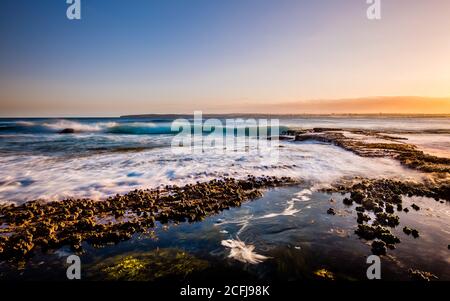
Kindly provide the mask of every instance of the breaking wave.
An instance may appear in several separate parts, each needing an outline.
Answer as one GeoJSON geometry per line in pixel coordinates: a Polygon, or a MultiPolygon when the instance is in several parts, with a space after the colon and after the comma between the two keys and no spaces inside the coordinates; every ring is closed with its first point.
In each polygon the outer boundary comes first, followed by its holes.
{"type": "MultiPolygon", "coordinates": [[[[73,133],[96,133],[111,134],[134,135],[173,135],[179,133],[181,129],[172,130],[172,122],[167,120],[162,122],[155,121],[149,122],[122,122],[118,121],[102,122],[93,122],[85,121],[81,122],[62,119],[64,120],[35,121],[0,122],[0,133],[15,134],[56,134],[69,129],[73,133]]],[[[214,129],[219,133],[226,130],[226,127],[218,127],[214,129]]],[[[238,125],[238,128],[249,128],[256,129],[256,127],[251,127],[244,125],[238,125]]],[[[270,133],[270,127],[260,127],[260,129],[265,129],[270,133]]],[[[280,131],[288,129],[286,127],[280,127],[280,131]]]]}

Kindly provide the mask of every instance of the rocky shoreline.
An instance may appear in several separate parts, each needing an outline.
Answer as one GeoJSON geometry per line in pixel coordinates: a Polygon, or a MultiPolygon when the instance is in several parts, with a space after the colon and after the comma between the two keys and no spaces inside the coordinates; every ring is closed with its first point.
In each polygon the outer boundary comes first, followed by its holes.
{"type": "Polygon", "coordinates": [[[246,180],[238,180],[230,178],[218,179],[203,183],[189,184],[182,187],[174,186],[167,186],[163,189],[141,190],[136,190],[124,195],[117,195],[104,201],[95,201],[87,199],[69,200],[47,203],[39,201],[28,202],[20,206],[11,205],[0,207],[0,260],[28,258],[37,249],[44,251],[68,245],[75,251],[82,252],[82,242],[95,246],[99,246],[131,239],[134,234],[151,232],[157,222],[164,224],[171,222],[177,223],[201,221],[206,217],[230,208],[240,206],[243,202],[255,199],[261,196],[264,189],[296,183],[291,178],[259,177],[248,176],[246,180]]]}
{"type": "Polygon", "coordinates": [[[386,157],[394,159],[400,162],[403,166],[424,172],[433,173],[450,174],[450,158],[443,158],[427,154],[417,149],[415,145],[404,142],[405,138],[395,136],[377,131],[353,129],[354,130],[315,128],[311,130],[290,130],[283,133],[289,137],[294,141],[301,141],[312,140],[332,144],[354,153],[363,157],[386,157]],[[376,139],[380,142],[368,142],[349,135],[359,135],[376,139]]]}
{"type": "MultiPolygon", "coordinates": [[[[410,182],[404,182],[387,179],[355,179],[355,182],[336,184],[333,188],[324,189],[324,192],[331,193],[335,192],[350,195],[342,200],[347,207],[354,207],[357,213],[357,228],[355,232],[360,238],[368,241],[372,241],[372,252],[376,255],[386,255],[388,249],[395,249],[395,245],[401,242],[399,238],[392,234],[391,229],[400,225],[399,216],[394,213],[399,212],[419,211],[420,207],[413,203],[410,209],[403,205],[403,196],[411,197],[415,196],[431,198],[439,202],[450,201],[450,184],[432,185],[410,182]]],[[[419,230],[410,228],[406,226],[402,231],[407,235],[411,235],[415,238],[420,237],[419,230]]]]}
{"type": "MultiPolygon", "coordinates": [[[[417,149],[415,145],[406,143],[405,138],[394,136],[389,133],[367,130],[315,128],[311,130],[292,130],[285,133],[284,140],[303,141],[311,140],[335,145],[363,157],[376,157],[391,158],[400,162],[403,166],[423,172],[430,176],[428,180],[421,183],[404,181],[398,181],[390,179],[371,179],[355,178],[351,180],[343,180],[339,183],[334,183],[331,188],[323,189],[327,194],[338,193],[350,196],[343,199],[344,206],[355,209],[357,217],[356,221],[357,227],[354,232],[361,239],[371,244],[372,253],[379,256],[387,255],[388,251],[396,248],[396,244],[401,243],[401,239],[393,234],[391,229],[399,226],[400,220],[396,212],[402,211],[406,213],[421,210],[419,206],[413,203],[409,208],[403,205],[403,197],[425,197],[442,203],[450,201],[450,158],[443,158],[427,154],[417,149]],[[368,142],[356,137],[359,136],[373,138],[378,142],[368,142]]],[[[411,269],[408,272],[411,279],[428,281],[438,279],[433,273],[411,269]]],[[[420,235],[420,230],[405,226],[402,230],[405,235],[418,239],[420,235]]],[[[328,208],[327,214],[336,215],[335,208],[328,208]]],[[[450,248],[447,242],[443,242],[442,248],[450,248]]]]}

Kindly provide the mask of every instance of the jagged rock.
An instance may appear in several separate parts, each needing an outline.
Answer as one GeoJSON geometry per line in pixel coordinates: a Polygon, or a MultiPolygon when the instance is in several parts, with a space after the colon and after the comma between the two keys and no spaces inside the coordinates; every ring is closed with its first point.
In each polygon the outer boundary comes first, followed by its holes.
{"type": "Polygon", "coordinates": [[[378,255],[378,256],[382,255],[386,255],[386,250],[387,252],[386,245],[383,241],[377,240],[376,240],[372,242],[372,252],[374,255],[378,255]]]}
{"type": "Polygon", "coordinates": [[[394,235],[390,233],[382,233],[380,239],[383,241],[387,244],[393,244],[400,243],[400,239],[394,235]]]}
{"type": "Polygon", "coordinates": [[[344,198],[343,201],[344,204],[348,206],[350,206],[354,203],[353,202],[352,200],[348,198],[344,198]]]}
{"type": "Polygon", "coordinates": [[[387,203],[385,207],[385,211],[388,213],[392,214],[394,213],[394,209],[393,205],[392,205],[388,203],[387,203]]]}
{"type": "Polygon", "coordinates": [[[358,206],[354,209],[358,212],[364,212],[365,211],[364,207],[360,206],[358,206]]]}
{"type": "Polygon", "coordinates": [[[405,226],[403,229],[403,232],[408,235],[410,235],[412,233],[412,229],[408,227],[405,226]]]}
{"type": "Polygon", "coordinates": [[[419,236],[419,232],[418,230],[407,227],[404,227],[403,230],[404,233],[408,235],[412,235],[414,238],[418,238],[419,236]]]}
{"type": "Polygon", "coordinates": [[[357,220],[358,224],[364,224],[362,223],[367,222],[371,220],[371,218],[366,214],[359,212],[357,214],[357,220]]]}
{"type": "Polygon", "coordinates": [[[414,210],[419,211],[420,209],[421,208],[417,205],[413,203],[411,206],[414,210]]]}
{"type": "Polygon", "coordinates": [[[386,226],[394,227],[398,225],[399,225],[399,217],[395,215],[389,214],[382,212],[378,213],[376,213],[376,216],[377,220],[381,225],[386,226]]]}
{"type": "Polygon", "coordinates": [[[334,209],[332,208],[330,208],[327,210],[327,214],[332,215],[336,215],[336,213],[334,209]]]}

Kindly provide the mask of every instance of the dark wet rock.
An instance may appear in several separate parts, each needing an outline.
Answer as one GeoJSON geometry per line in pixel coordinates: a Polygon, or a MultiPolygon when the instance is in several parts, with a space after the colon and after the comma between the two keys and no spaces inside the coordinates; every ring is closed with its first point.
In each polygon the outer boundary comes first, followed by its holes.
{"type": "Polygon", "coordinates": [[[371,226],[367,225],[358,225],[357,231],[356,229],[355,232],[359,237],[367,240],[371,240],[375,239],[377,235],[376,236],[375,228],[371,226]]]}
{"type": "Polygon", "coordinates": [[[395,250],[396,248],[394,244],[389,244],[388,243],[387,248],[391,250],[395,250]]]}
{"type": "Polygon", "coordinates": [[[411,206],[414,210],[419,211],[420,209],[421,208],[417,205],[413,203],[411,206]]]}
{"type": "Polygon", "coordinates": [[[362,203],[362,205],[365,209],[370,211],[375,209],[377,207],[384,205],[384,203],[378,203],[374,200],[369,198],[370,199],[365,199],[362,203]]]}
{"type": "Polygon", "coordinates": [[[408,272],[413,280],[420,281],[425,281],[438,280],[439,278],[433,274],[429,272],[421,271],[419,270],[409,269],[408,272]]]}
{"type": "Polygon", "coordinates": [[[378,240],[374,240],[376,241],[373,241],[371,247],[372,245],[372,252],[374,255],[378,255],[378,256],[382,255],[386,255],[387,250],[386,245],[383,241],[378,240]]]}
{"type": "Polygon", "coordinates": [[[383,208],[379,206],[375,206],[373,209],[373,212],[376,213],[383,212],[383,208]]]}
{"type": "MultiPolygon", "coordinates": [[[[278,139],[281,141],[290,141],[295,140],[295,137],[294,136],[284,135],[279,135],[278,139]]],[[[268,137],[268,140],[272,140],[272,137],[268,137]]]]}
{"type": "Polygon", "coordinates": [[[365,208],[361,206],[358,206],[354,209],[358,212],[364,212],[365,210],[365,208]]]}
{"type": "Polygon", "coordinates": [[[403,209],[403,208],[402,204],[397,204],[397,211],[402,211],[403,209]]]}
{"type": "Polygon", "coordinates": [[[391,234],[390,230],[381,226],[377,225],[377,226],[372,225],[360,224],[355,232],[360,238],[362,238],[366,240],[372,240],[377,238],[380,239],[383,237],[383,234],[391,234]]]}
{"type": "Polygon", "coordinates": [[[393,214],[394,212],[394,206],[388,203],[387,203],[385,207],[385,211],[388,213],[393,214]]]}
{"type": "Polygon", "coordinates": [[[408,235],[410,235],[412,233],[412,229],[408,227],[405,226],[403,229],[403,232],[408,235]]]}
{"type": "Polygon", "coordinates": [[[405,227],[404,226],[403,231],[406,235],[411,235],[415,238],[417,238],[421,235],[419,235],[419,231],[418,230],[407,227],[405,227]]]}
{"type": "Polygon", "coordinates": [[[62,130],[58,133],[63,134],[71,134],[75,133],[75,130],[72,128],[66,128],[62,130]]]}
{"type": "Polygon", "coordinates": [[[344,204],[348,206],[351,206],[353,203],[352,199],[348,198],[344,198],[343,201],[344,204]]]}
{"type": "Polygon", "coordinates": [[[396,204],[401,206],[402,200],[402,196],[399,194],[391,194],[390,197],[389,203],[396,204]]]}
{"type": "Polygon", "coordinates": [[[359,212],[357,214],[357,223],[360,224],[364,224],[362,223],[367,222],[371,220],[371,218],[366,214],[359,212]]]}
{"type": "Polygon", "coordinates": [[[398,225],[399,225],[399,217],[395,215],[382,212],[378,212],[380,213],[376,213],[376,219],[380,225],[386,226],[395,227],[398,225]]]}
{"type": "Polygon", "coordinates": [[[362,204],[362,202],[365,197],[364,193],[362,191],[358,190],[354,191],[352,191],[350,196],[352,200],[358,204],[362,204]]]}
{"type": "Polygon", "coordinates": [[[339,128],[313,128],[313,132],[318,133],[326,132],[333,131],[331,132],[339,131],[343,131],[343,129],[339,128]]]}
{"type": "Polygon", "coordinates": [[[403,210],[406,214],[407,212],[408,214],[409,210],[408,208],[404,208],[403,210]]]}
{"type": "Polygon", "coordinates": [[[391,233],[382,233],[380,239],[386,243],[387,244],[393,244],[400,243],[400,239],[391,233]]]}
{"type": "Polygon", "coordinates": [[[332,215],[336,215],[336,213],[334,209],[332,208],[330,208],[327,210],[327,214],[332,215]]]}

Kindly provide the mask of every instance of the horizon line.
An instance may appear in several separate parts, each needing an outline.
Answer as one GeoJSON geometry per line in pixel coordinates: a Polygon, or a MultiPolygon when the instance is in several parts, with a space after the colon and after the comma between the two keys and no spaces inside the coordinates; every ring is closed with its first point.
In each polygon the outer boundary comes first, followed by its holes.
{"type": "MultiPolygon", "coordinates": [[[[422,113],[424,114],[416,113],[322,113],[318,114],[306,113],[202,113],[202,116],[276,116],[281,116],[285,117],[289,116],[316,117],[333,117],[359,117],[363,116],[372,117],[376,116],[385,117],[420,117],[424,118],[429,117],[450,117],[450,113],[422,113]]],[[[64,116],[7,116],[0,116],[0,119],[74,119],[82,119],[121,118],[140,118],[163,117],[189,117],[194,115],[194,112],[190,113],[153,113],[135,114],[117,115],[99,116],[89,115],[83,116],[77,115],[72,116],[68,115],[64,116]]]]}

